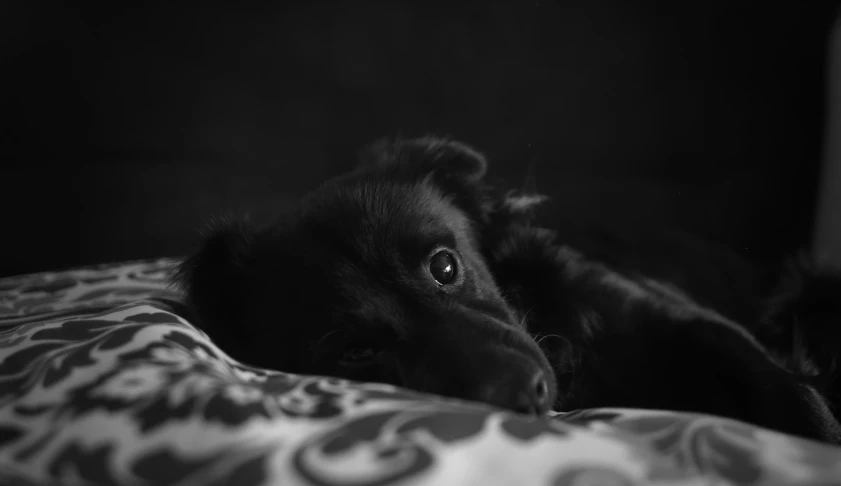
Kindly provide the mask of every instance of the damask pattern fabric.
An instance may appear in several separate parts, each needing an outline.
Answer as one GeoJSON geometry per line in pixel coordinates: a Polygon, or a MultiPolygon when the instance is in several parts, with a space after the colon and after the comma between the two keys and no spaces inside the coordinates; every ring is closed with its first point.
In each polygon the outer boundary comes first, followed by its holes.
{"type": "Polygon", "coordinates": [[[34,274],[0,280],[0,484],[41,485],[389,485],[639,485],[841,485],[841,449],[778,434],[737,422],[707,416],[661,411],[604,409],[579,411],[536,420],[481,405],[420,394],[388,386],[258,369],[232,360],[186,319],[179,292],[165,285],[173,259],[112,264],[60,272],[34,274]]]}

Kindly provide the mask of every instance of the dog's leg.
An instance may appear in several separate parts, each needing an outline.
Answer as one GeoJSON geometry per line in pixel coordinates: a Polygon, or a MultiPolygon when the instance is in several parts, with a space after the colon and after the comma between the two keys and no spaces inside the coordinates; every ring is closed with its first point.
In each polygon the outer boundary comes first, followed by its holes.
{"type": "Polygon", "coordinates": [[[777,287],[768,300],[767,309],[758,332],[758,337],[785,360],[790,369],[812,378],[815,385],[829,400],[836,417],[841,411],[841,272],[818,268],[804,255],[787,263],[777,287]]]}
{"type": "Polygon", "coordinates": [[[824,400],[816,391],[776,364],[762,348],[731,329],[705,319],[693,318],[677,321],[671,316],[647,310],[641,310],[629,318],[637,322],[615,330],[607,329],[590,341],[574,372],[578,376],[575,393],[567,406],[571,408],[614,406],[679,410],[705,413],[733,418],[780,431],[810,438],[838,442],[841,438],[841,430],[829,411],[824,400]]]}
{"type": "Polygon", "coordinates": [[[841,436],[837,422],[828,413],[822,397],[777,363],[760,342],[743,327],[710,309],[699,306],[678,290],[657,281],[620,274],[597,262],[590,261],[571,249],[553,244],[551,232],[526,228],[500,246],[494,256],[497,278],[515,305],[527,312],[528,328],[537,338],[555,368],[560,392],[559,406],[566,409],[608,406],[650,408],[692,411],[730,417],[796,435],[837,442],[841,436]]]}

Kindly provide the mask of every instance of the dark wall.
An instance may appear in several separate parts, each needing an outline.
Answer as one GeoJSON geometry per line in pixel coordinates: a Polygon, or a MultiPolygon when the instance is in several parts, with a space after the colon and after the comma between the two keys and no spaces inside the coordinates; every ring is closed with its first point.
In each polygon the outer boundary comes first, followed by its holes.
{"type": "Polygon", "coordinates": [[[106,260],[185,254],[197,241],[196,228],[209,216],[222,210],[251,211],[259,222],[326,178],[352,167],[359,147],[383,135],[448,134],[474,144],[493,158],[493,172],[519,185],[532,163],[539,190],[553,195],[560,217],[610,224],[616,222],[681,228],[725,243],[754,258],[772,258],[801,244],[808,235],[821,138],[824,47],[833,7],[829,2],[800,2],[777,6],[745,1],[681,2],[599,0],[436,7],[402,2],[299,7],[288,6],[204,8],[73,8],[44,3],[8,2],[4,15],[3,76],[13,88],[3,90],[2,203],[5,210],[0,276],[106,260]]]}

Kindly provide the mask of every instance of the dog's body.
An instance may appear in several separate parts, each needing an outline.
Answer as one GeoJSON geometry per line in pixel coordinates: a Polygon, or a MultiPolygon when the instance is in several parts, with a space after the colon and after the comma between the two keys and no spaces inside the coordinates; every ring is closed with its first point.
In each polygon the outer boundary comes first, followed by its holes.
{"type": "MultiPolygon", "coordinates": [[[[232,356],[248,363],[293,372],[339,376],[358,380],[390,383],[428,392],[485,402],[529,414],[603,406],[653,408],[701,412],[736,418],[781,431],[832,442],[841,442],[841,430],[825,397],[838,397],[832,380],[815,381],[791,363],[814,358],[801,348],[785,348],[781,335],[794,332],[778,322],[795,320],[801,294],[781,298],[772,315],[763,317],[750,296],[741,301],[716,291],[704,296],[690,282],[656,279],[658,272],[586,257],[532,221],[533,210],[542,197],[500,197],[485,183],[485,158],[462,143],[429,138],[381,143],[373,147],[358,170],[327,183],[304,200],[297,212],[260,231],[232,219],[215,224],[201,250],[182,264],[177,275],[209,335],[232,356]]],[[[813,360],[821,378],[833,371],[834,347],[822,346],[813,360]]],[[[810,330],[808,337],[817,344],[824,335],[810,330]]]]}

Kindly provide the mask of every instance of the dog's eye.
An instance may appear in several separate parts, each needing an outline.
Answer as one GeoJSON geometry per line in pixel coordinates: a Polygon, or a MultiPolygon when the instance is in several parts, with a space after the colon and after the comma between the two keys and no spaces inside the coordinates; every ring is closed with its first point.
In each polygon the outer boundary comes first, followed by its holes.
{"type": "Polygon", "coordinates": [[[434,279],[441,285],[445,285],[452,282],[456,275],[456,264],[454,256],[446,251],[438,251],[431,259],[429,265],[429,270],[434,279]]]}

